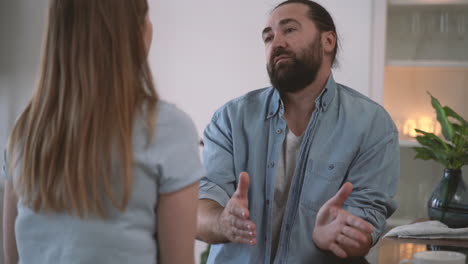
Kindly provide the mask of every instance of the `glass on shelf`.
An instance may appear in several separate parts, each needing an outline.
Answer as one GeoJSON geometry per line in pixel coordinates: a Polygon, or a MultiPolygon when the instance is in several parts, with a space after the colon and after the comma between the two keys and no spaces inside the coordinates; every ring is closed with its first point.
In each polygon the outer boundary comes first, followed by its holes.
{"type": "Polygon", "coordinates": [[[449,61],[468,62],[468,35],[467,30],[468,24],[468,5],[439,5],[435,6],[395,6],[389,8],[387,28],[387,61],[449,61]]]}

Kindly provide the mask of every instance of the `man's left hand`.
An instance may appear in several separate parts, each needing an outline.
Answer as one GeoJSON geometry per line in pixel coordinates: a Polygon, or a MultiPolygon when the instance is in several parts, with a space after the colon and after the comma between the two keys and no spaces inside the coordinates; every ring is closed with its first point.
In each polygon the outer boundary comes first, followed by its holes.
{"type": "Polygon", "coordinates": [[[337,257],[344,258],[358,256],[366,256],[372,245],[372,239],[371,235],[374,229],[372,225],[366,221],[350,213],[342,208],[342,206],[351,193],[353,188],[352,184],[347,181],[340,189],[337,194],[325,203],[320,209],[318,213],[313,234],[313,240],[320,249],[332,251],[337,257]]]}

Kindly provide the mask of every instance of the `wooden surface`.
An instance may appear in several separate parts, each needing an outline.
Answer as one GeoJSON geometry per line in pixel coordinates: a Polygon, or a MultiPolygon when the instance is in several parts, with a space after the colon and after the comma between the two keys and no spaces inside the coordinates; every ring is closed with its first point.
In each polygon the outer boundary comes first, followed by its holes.
{"type": "Polygon", "coordinates": [[[468,241],[442,240],[430,240],[408,239],[384,238],[379,241],[366,258],[370,264],[397,264],[404,259],[411,259],[414,253],[423,251],[440,250],[456,251],[468,255],[468,241]]]}

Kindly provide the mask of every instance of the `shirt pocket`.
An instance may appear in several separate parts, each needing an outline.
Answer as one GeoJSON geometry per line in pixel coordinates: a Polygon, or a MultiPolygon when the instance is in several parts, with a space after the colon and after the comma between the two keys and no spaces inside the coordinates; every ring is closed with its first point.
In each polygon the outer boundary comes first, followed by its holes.
{"type": "Polygon", "coordinates": [[[302,188],[300,201],[302,205],[315,211],[319,210],[323,204],[336,194],[340,187],[345,177],[346,171],[346,164],[343,162],[319,160],[317,159],[313,160],[309,159],[307,163],[306,170],[304,177],[304,183],[302,188]]]}

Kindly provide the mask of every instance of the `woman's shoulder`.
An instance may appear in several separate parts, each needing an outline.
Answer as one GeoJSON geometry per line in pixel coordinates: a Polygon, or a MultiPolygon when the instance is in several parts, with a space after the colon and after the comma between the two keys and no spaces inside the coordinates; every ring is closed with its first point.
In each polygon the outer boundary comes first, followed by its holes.
{"type": "Polygon", "coordinates": [[[144,107],[142,114],[137,117],[134,129],[134,144],[148,147],[146,139],[148,138],[148,133],[151,133],[151,142],[150,146],[161,148],[170,147],[174,142],[187,141],[187,140],[199,142],[198,134],[194,123],[188,114],[175,105],[163,100],[159,100],[156,105],[154,112],[156,113],[148,114],[148,108],[144,107]],[[151,116],[155,118],[154,128],[148,127],[148,120],[151,116]]]}
{"type": "Polygon", "coordinates": [[[190,116],[185,112],[174,104],[163,100],[160,100],[157,105],[156,110],[156,132],[165,132],[174,133],[181,132],[192,133],[196,131],[194,123],[190,116]]]}

